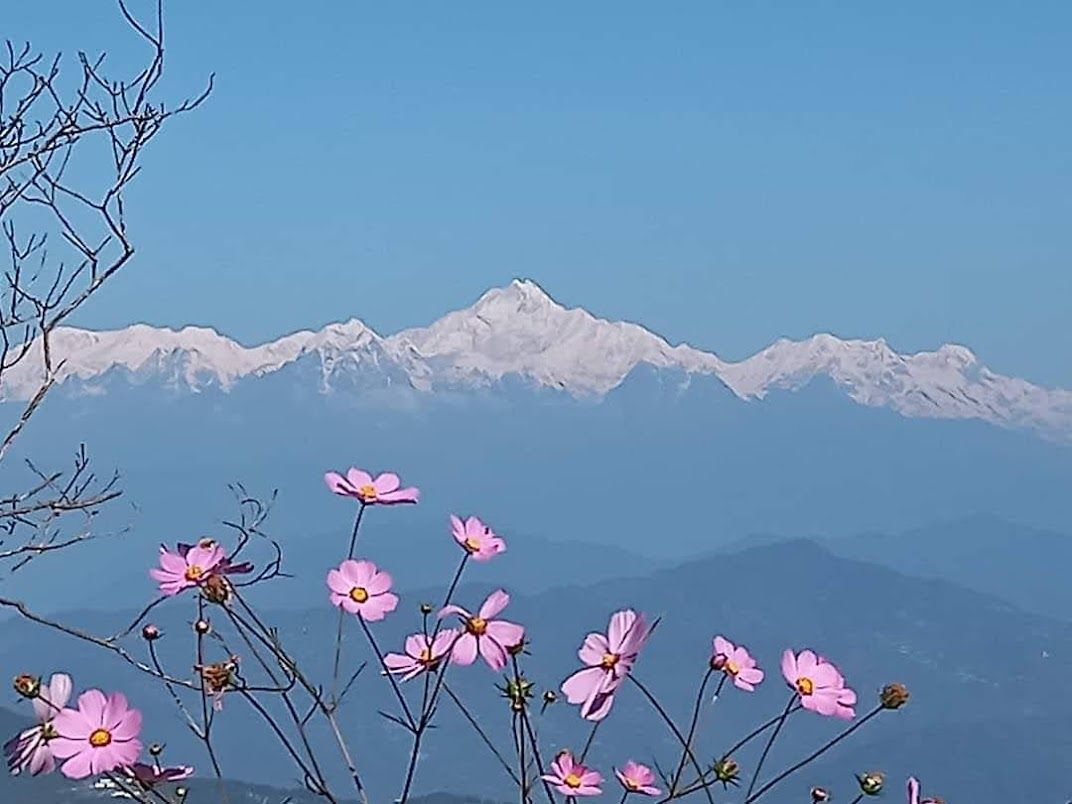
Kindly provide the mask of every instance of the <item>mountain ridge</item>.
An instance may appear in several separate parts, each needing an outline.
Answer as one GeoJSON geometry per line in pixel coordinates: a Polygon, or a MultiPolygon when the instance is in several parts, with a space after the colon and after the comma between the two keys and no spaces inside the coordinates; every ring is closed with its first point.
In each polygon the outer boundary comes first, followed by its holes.
{"type": "MultiPolygon", "coordinates": [[[[674,344],[637,323],[601,319],[581,307],[565,307],[530,280],[516,279],[504,287],[487,290],[471,307],[449,312],[426,327],[409,328],[385,337],[356,318],[247,347],[209,327],[166,328],[140,324],[106,332],[60,327],[53,335],[51,351],[61,359],[56,378],[76,393],[107,394],[106,381],[118,373],[129,383],[157,382],[180,391],[230,390],[240,382],[275,374],[291,366],[308,363],[315,369],[321,394],[354,387],[351,378],[360,377],[359,389],[392,385],[418,394],[489,389],[515,376],[534,386],[563,391],[572,396],[601,398],[618,388],[633,371],[642,366],[717,379],[742,401],[759,401],[778,391],[797,391],[816,378],[830,378],[854,403],[892,409],[907,417],[983,420],[1005,428],[1031,430],[1051,440],[1072,441],[1072,391],[1046,388],[990,371],[969,348],[955,343],[912,354],[898,353],[884,340],[843,339],[824,332],[798,342],[783,338],[744,360],[731,362],[685,343],[674,344]]],[[[40,384],[39,343],[33,344],[30,357],[5,373],[0,389],[0,400],[26,400],[40,384]]]]}

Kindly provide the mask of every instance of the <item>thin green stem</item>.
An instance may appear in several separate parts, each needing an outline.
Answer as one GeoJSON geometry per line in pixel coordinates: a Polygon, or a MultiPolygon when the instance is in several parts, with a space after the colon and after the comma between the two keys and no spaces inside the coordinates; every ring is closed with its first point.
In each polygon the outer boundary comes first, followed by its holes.
{"type": "Polygon", "coordinates": [[[751,789],[746,797],[745,804],[756,801],[766,792],[792,774],[799,770],[848,737],[884,710],[884,707],[880,704],[852,726],[826,743],[807,757],[795,764],[776,776],[764,785],[752,796],[751,789]]]}
{"type": "Polygon", "coordinates": [[[755,786],[758,780],[759,775],[772,747],[791,712],[793,705],[798,699],[797,693],[793,693],[789,700],[772,733],[766,744],[755,769],[746,793],[746,801],[751,801],[750,797],[755,786]]]}
{"type": "MultiPolygon", "coordinates": [[[[692,750],[681,732],[657,699],[633,674],[627,676],[633,685],[637,687],[663,720],[677,739],[695,770],[702,778],[703,771],[692,750]]],[[[709,804],[714,804],[713,798],[709,789],[704,787],[704,792],[709,804]]]]}
{"type": "MultiPolygon", "coordinates": [[[[695,735],[707,685],[714,671],[710,665],[704,675],[695,700],[691,721],[686,737],[686,745],[691,747],[695,735]]],[[[670,784],[668,793],[672,796],[677,789],[687,761],[687,753],[683,750],[675,773],[670,784]]],[[[719,682],[715,695],[715,700],[720,695],[727,677],[724,673],[719,682]]]]}
{"type": "MultiPolygon", "coordinates": [[[[334,656],[331,704],[333,708],[339,704],[337,694],[341,662],[344,619],[345,614],[340,606],[338,618],[334,656]]],[[[348,561],[354,558],[361,522],[367,505],[362,501],[355,518],[350,540],[348,554],[348,561]]]]}

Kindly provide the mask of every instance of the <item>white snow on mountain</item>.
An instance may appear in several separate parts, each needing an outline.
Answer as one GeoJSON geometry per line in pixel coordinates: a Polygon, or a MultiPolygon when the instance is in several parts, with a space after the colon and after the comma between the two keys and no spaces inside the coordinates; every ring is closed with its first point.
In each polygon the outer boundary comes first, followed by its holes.
{"type": "MultiPolygon", "coordinates": [[[[301,331],[259,346],[246,347],[209,328],[187,327],[179,331],[140,324],[109,332],[62,328],[53,336],[52,349],[57,378],[92,393],[95,379],[124,370],[140,380],[196,392],[212,387],[228,390],[244,379],[272,374],[301,360],[315,361],[322,392],[356,387],[343,381],[358,374],[384,384],[402,383],[417,391],[432,393],[441,388],[487,388],[510,376],[579,396],[603,396],[618,386],[638,365],[717,377],[743,400],[760,400],[776,389],[797,390],[817,377],[827,377],[859,404],[892,408],[905,416],[985,420],[1004,427],[1027,428],[1061,441],[1072,441],[1072,391],[1045,388],[989,371],[965,346],[945,345],[934,351],[900,355],[883,340],[845,340],[824,333],[802,341],[780,340],[753,356],[735,364],[685,344],[673,345],[638,324],[603,320],[580,308],[565,308],[529,280],[516,280],[505,287],[488,290],[473,306],[447,314],[429,326],[382,337],[357,319],[312,331],[301,331]]],[[[28,400],[41,384],[40,345],[34,344],[35,353],[4,374],[0,386],[2,399],[28,400]]]]}
{"type": "Polygon", "coordinates": [[[562,307],[532,281],[516,280],[506,287],[489,290],[471,307],[445,315],[429,327],[405,330],[388,339],[391,343],[409,343],[422,355],[446,367],[454,379],[487,385],[513,373],[525,376],[541,385],[566,389],[572,393],[602,395],[617,387],[635,366],[645,364],[660,368],[678,368],[693,373],[716,373],[723,364],[717,357],[685,345],[674,346],[637,324],[598,319],[583,309],[562,307]]]}

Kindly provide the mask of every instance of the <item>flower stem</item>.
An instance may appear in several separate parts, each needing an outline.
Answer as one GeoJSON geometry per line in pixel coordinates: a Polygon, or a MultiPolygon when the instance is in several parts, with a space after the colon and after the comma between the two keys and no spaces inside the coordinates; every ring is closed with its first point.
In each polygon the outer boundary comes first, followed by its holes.
{"type": "Polygon", "coordinates": [[[417,725],[396,679],[385,663],[384,656],[364,618],[359,613],[356,617],[360,624],[370,646],[373,650],[381,667],[386,675],[403,712],[411,729],[416,729],[417,725]]]}
{"type": "MultiPolygon", "coordinates": [[[[684,752],[698,774],[703,778],[703,771],[687,741],[666,711],[656,698],[633,674],[626,676],[641,692],[657,712],[680,743],[684,752]]],[[[709,804],[714,804],[713,798],[709,788],[705,786],[703,789],[709,804]]]]}
{"type": "MultiPolygon", "coordinates": [[[[341,661],[344,618],[344,612],[340,606],[338,618],[334,655],[331,703],[332,708],[338,706],[338,686],[341,661]]],[[[348,560],[352,560],[355,554],[357,540],[364,512],[367,506],[362,502],[355,517],[348,552],[348,560]]]]}
{"type": "MultiPolygon", "coordinates": [[[[668,791],[671,797],[676,790],[687,761],[687,750],[691,747],[697,727],[706,687],[714,670],[709,667],[703,677],[695,702],[692,717],[686,739],[686,749],[682,753],[677,769],[673,777],[668,791]]],[[[723,674],[719,682],[715,695],[716,701],[721,692],[727,676],[723,674]]]]}
{"type": "Polygon", "coordinates": [[[758,800],[762,795],[790,775],[799,770],[845,739],[883,711],[883,706],[879,705],[856,723],[828,742],[808,756],[773,778],[752,795],[750,790],[745,800],[745,804],[758,800]]]}
{"type": "Polygon", "coordinates": [[[583,764],[588,752],[593,744],[596,733],[602,721],[595,721],[592,726],[585,743],[579,756],[578,761],[583,764]]]}
{"type": "Polygon", "coordinates": [[[791,712],[794,704],[798,698],[797,693],[793,692],[783,712],[777,721],[774,729],[764,748],[751,779],[745,798],[746,802],[752,800],[750,797],[755,786],[758,780],[759,775],[772,747],[791,712]]]}

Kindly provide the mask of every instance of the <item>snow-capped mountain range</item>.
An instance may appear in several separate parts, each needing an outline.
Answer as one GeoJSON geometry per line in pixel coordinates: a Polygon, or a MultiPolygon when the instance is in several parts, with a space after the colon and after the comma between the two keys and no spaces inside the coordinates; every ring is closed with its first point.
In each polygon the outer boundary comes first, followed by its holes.
{"type": "MultiPolygon", "coordinates": [[[[717,378],[742,400],[760,400],[775,390],[797,390],[819,376],[829,378],[858,404],[887,407],[909,417],[980,419],[1005,427],[1030,429],[1055,440],[1072,441],[1072,391],[1044,388],[990,371],[965,346],[945,345],[932,352],[900,355],[883,340],[844,340],[824,333],[799,342],[783,339],[741,362],[730,362],[686,344],[673,345],[638,324],[600,319],[583,309],[562,307],[531,280],[516,280],[505,287],[489,290],[469,308],[451,312],[427,327],[409,329],[384,338],[356,318],[315,331],[301,331],[258,346],[246,347],[210,328],[187,327],[178,331],[138,324],[109,332],[62,327],[53,336],[52,351],[62,362],[57,378],[71,390],[106,394],[105,379],[119,376],[140,384],[157,382],[193,393],[214,387],[227,391],[241,381],[273,374],[300,361],[316,367],[322,393],[353,387],[353,377],[361,377],[360,388],[379,385],[400,386],[418,393],[491,387],[510,376],[577,396],[600,397],[617,388],[634,369],[643,366],[717,378]]],[[[39,360],[25,360],[3,376],[0,394],[4,400],[27,400],[40,386],[39,360]]]]}

